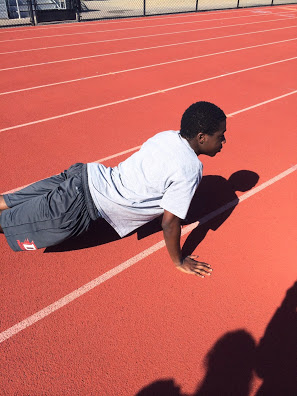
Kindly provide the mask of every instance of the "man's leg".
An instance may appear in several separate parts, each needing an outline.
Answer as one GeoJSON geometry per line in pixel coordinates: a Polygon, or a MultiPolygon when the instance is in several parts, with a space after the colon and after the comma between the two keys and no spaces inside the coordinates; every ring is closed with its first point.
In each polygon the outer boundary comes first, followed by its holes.
{"type": "Polygon", "coordinates": [[[49,193],[59,186],[63,182],[76,174],[80,173],[83,165],[84,164],[78,163],[73,165],[69,168],[63,172],[59,174],[36,182],[20,190],[10,194],[0,195],[0,213],[4,210],[8,209],[21,204],[36,197],[44,195],[49,193]]]}
{"type": "Polygon", "coordinates": [[[70,177],[49,193],[33,198],[2,212],[0,219],[1,228],[4,232],[7,241],[9,245],[14,251],[29,250],[34,250],[54,245],[59,243],[71,237],[76,236],[87,230],[91,224],[91,220],[85,201],[83,188],[80,174],[70,177]]]}
{"type": "Polygon", "coordinates": [[[0,195],[0,233],[4,233],[2,228],[1,225],[1,214],[3,210],[8,209],[8,206],[6,204],[2,195],[0,195]]]}

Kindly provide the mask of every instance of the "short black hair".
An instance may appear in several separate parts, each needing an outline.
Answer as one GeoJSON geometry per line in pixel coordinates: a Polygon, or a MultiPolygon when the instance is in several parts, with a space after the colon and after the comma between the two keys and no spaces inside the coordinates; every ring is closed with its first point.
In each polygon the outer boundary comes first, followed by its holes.
{"type": "Polygon", "coordinates": [[[187,108],[182,117],[181,121],[181,125],[180,132],[181,136],[187,139],[191,139],[196,137],[199,132],[201,132],[209,135],[213,135],[219,128],[219,124],[226,119],[226,115],[219,107],[212,103],[204,101],[200,101],[193,104],[187,108]]]}

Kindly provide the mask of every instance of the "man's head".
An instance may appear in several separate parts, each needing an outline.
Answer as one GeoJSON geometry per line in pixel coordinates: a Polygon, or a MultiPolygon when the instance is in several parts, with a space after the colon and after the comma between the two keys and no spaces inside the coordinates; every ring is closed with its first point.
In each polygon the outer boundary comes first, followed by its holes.
{"type": "Polygon", "coordinates": [[[214,156],[222,149],[222,143],[226,142],[224,134],[226,130],[226,114],[217,106],[208,102],[201,101],[191,105],[184,113],[181,120],[181,124],[180,133],[183,138],[187,139],[189,143],[197,155],[202,154],[210,156],[214,156]]]}

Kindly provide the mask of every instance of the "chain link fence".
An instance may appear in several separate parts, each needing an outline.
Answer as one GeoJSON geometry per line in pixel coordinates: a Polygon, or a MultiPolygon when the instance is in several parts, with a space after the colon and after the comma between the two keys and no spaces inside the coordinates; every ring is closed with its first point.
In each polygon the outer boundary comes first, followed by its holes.
{"type": "MultiPolygon", "coordinates": [[[[20,25],[35,25],[48,22],[69,21],[78,21],[104,19],[108,19],[178,13],[193,12],[251,7],[276,5],[297,4],[297,0],[0,0],[0,27],[4,27],[20,25]]],[[[282,11],[290,12],[290,9],[282,11]]]]}

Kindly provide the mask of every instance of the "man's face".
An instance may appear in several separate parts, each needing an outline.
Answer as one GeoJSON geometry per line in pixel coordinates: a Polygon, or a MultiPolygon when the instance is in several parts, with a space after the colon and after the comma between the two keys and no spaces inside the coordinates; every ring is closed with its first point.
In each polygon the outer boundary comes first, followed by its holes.
{"type": "Polygon", "coordinates": [[[202,140],[200,140],[200,150],[201,154],[204,154],[213,157],[219,152],[221,151],[222,147],[222,146],[226,141],[226,140],[224,135],[226,131],[226,120],[225,120],[220,123],[219,128],[216,132],[212,135],[203,134],[202,140]]]}

